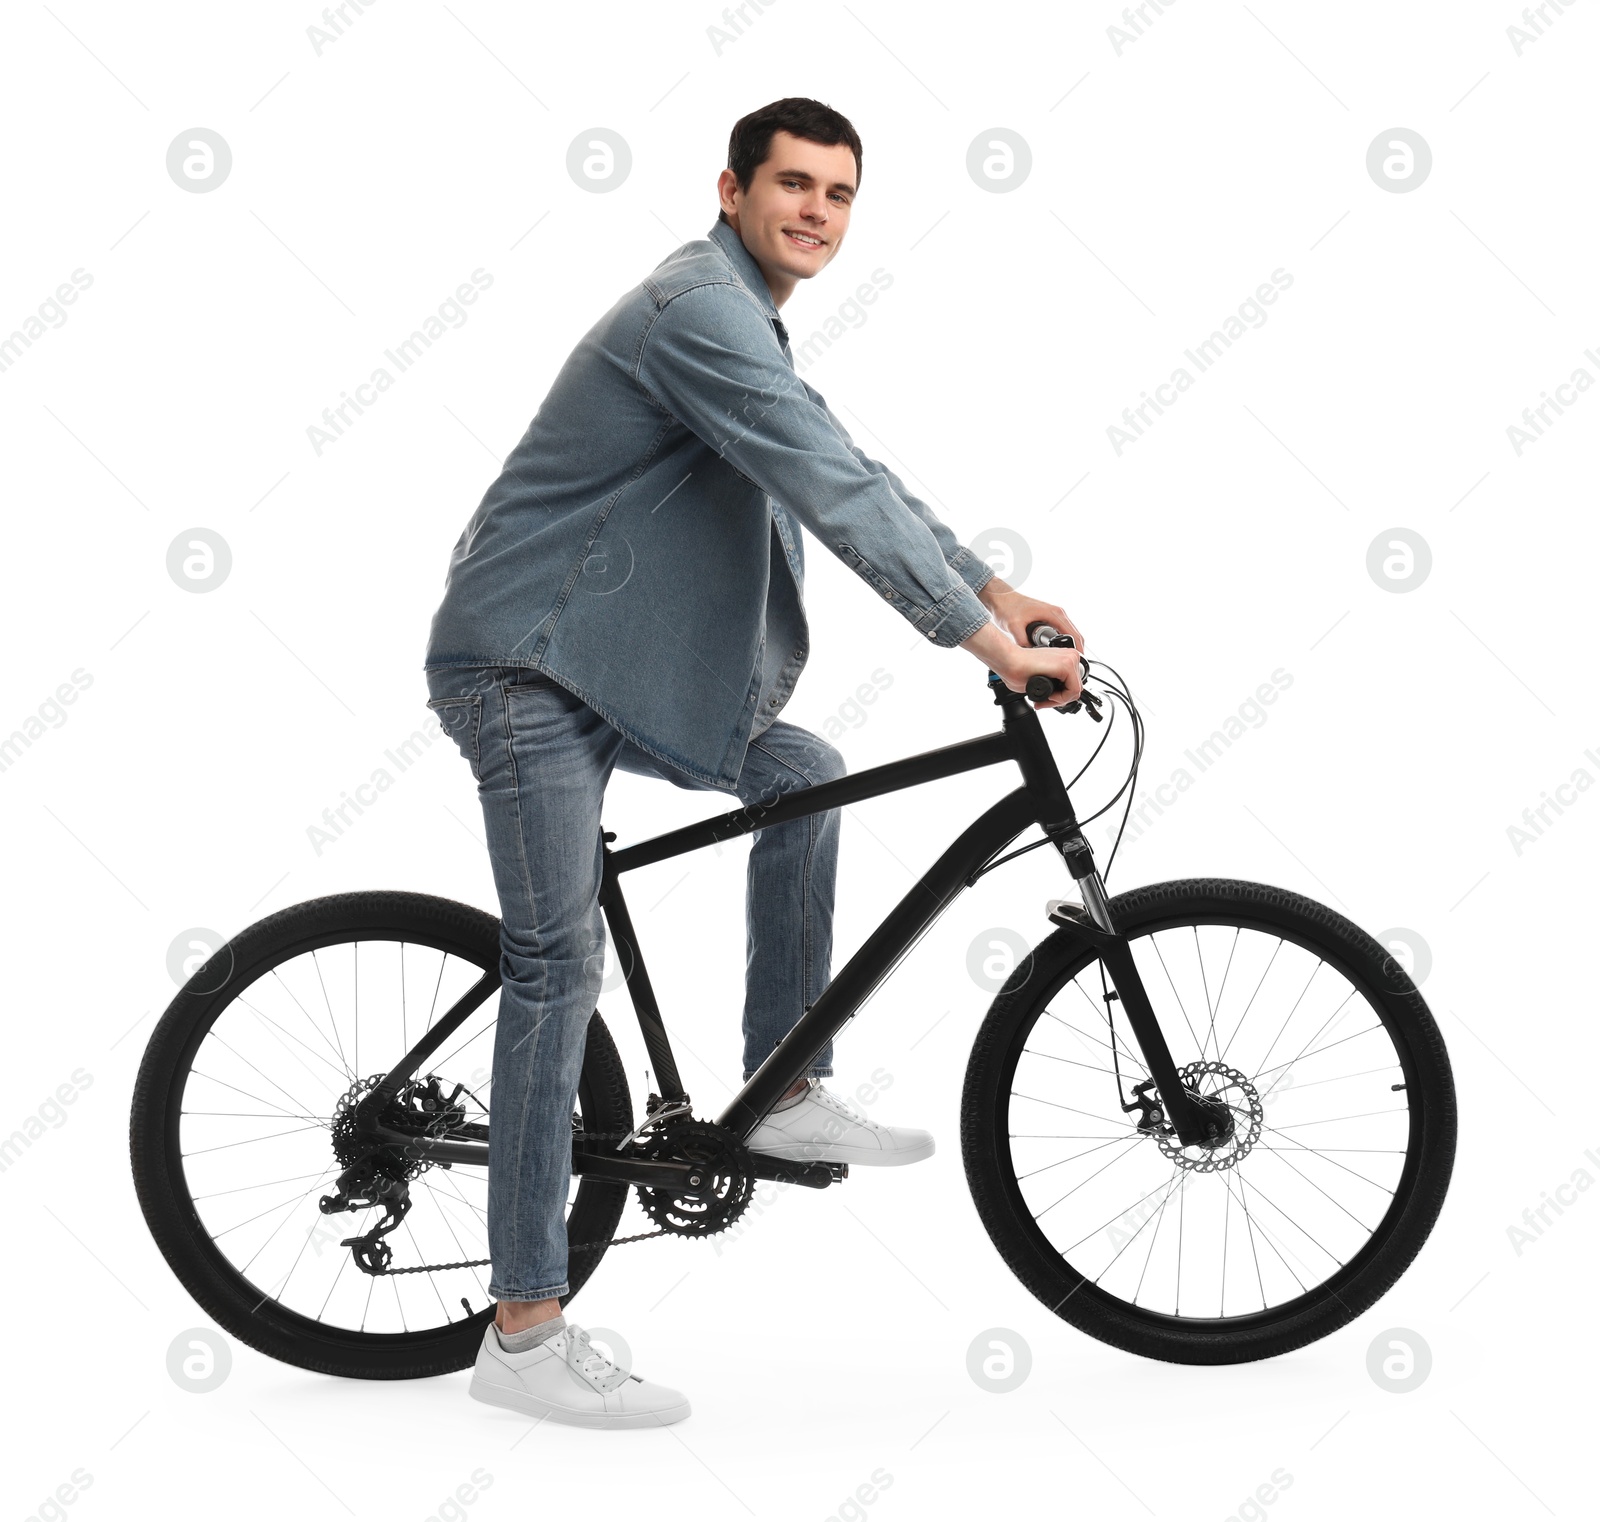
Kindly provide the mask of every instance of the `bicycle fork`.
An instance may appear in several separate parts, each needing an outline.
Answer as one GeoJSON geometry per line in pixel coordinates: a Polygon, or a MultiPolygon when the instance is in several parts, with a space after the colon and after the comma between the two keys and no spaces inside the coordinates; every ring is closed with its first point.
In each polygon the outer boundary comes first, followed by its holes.
{"type": "Polygon", "coordinates": [[[996,700],[1009,705],[1005,719],[1017,745],[1017,758],[1026,784],[1040,806],[1040,824],[1064,861],[1082,897],[1083,908],[1058,900],[1047,911],[1054,922],[1073,927],[1094,943],[1124,1011],[1167,1118],[1182,1146],[1203,1145],[1219,1138],[1217,1119],[1184,1087],[1126,939],[1115,926],[1101,878],[1039,725],[1037,715],[1019,695],[1007,692],[996,700]]]}

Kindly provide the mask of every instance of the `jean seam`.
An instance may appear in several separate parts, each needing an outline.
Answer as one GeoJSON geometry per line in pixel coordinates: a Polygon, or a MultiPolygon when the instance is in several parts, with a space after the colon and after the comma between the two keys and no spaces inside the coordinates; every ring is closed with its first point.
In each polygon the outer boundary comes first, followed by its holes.
{"type": "MultiPolygon", "coordinates": [[[[524,891],[524,921],[529,927],[537,948],[536,914],[531,873],[527,858],[525,825],[507,688],[508,682],[495,684],[500,698],[511,787],[511,800],[517,840],[519,881],[524,891]]],[[[522,1172],[532,1087],[524,1086],[513,1152],[515,1174],[508,1197],[511,1202],[511,1240],[507,1255],[512,1263],[519,1262],[522,1224],[522,1172]]],[[[542,1017],[527,1036],[535,1043],[528,1060],[536,1056],[542,1017]]],[[[502,943],[501,958],[505,955],[502,943]]]]}

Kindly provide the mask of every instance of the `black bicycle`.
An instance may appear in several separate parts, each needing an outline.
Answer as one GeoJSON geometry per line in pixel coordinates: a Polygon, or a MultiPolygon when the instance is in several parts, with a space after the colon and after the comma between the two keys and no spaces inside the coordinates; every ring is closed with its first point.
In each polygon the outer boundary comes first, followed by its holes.
{"type": "MultiPolygon", "coordinates": [[[[831,1188],[848,1168],[753,1155],[745,1139],[951,901],[984,874],[1042,845],[1058,851],[1079,896],[1045,906],[1052,929],[1019,963],[981,1022],[968,1064],[960,1111],[964,1167],[979,1214],[1004,1261],[1051,1311],[1097,1338],[1137,1354],[1186,1363],[1230,1363],[1279,1355],[1333,1332],[1376,1302],[1418,1253],[1440,1211],[1452,1170],[1457,1112],[1446,1047],[1417,987],[1384,947],[1340,914],[1283,888],[1202,878],[1149,885],[1109,898],[1068,795],[1127,714],[1132,756],[1122,787],[1092,818],[1133,802],[1144,729],[1125,682],[1097,660],[1073,705],[1106,727],[1088,762],[1064,784],[1034,707],[1062,685],[1038,675],[1020,695],[989,674],[1001,731],[792,792],[615,850],[606,831],[601,903],[659,1087],[636,1120],[620,1058],[598,1010],[592,1015],[573,1126],[569,1280],[576,1294],[616,1238],[630,1189],[658,1235],[711,1236],[739,1219],[759,1178],[831,1188]],[[621,873],[796,818],[1000,762],[1017,766],[1022,781],[971,824],[898,903],[718,1117],[694,1117],[620,888],[621,873]],[[1041,838],[1008,851],[1033,826],[1041,838]]],[[[238,933],[190,977],[154,1029],[137,1077],[130,1127],[132,1169],[145,1219],[169,1264],[200,1305],[239,1340],[292,1365],[355,1378],[420,1378],[469,1367],[494,1308],[487,1292],[486,1193],[500,921],[479,909],[431,895],[379,891],[328,896],[287,908],[238,933]]],[[[1036,624],[1035,645],[1071,641],[1036,624]]]]}

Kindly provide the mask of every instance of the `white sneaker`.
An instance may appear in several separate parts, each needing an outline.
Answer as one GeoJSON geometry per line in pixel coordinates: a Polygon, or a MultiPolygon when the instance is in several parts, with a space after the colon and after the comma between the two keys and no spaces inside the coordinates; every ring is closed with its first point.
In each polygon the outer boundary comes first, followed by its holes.
{"type": "Polygon", "coordinates": [[[476,1400],[561,1423],[594,1428],[648,1428],[676,1422],[690,1415],[690,1404],[681,1392],[647,1381],[618,1366],[590,1345],[587,1332],[571,1323],[529,1350],[515,1354],[501,1347],[493,1322],[487,1325],[468,1392],[476,1400]]]}
{"type": "Polygon", "coordinates": [[[750,1151],[790,1161],[815,1161],[857,1164],[863,1166],[900,1166],[926,1159],[936,1150],[933,1135],[920,1129],[884,1126],[864,1117],[824,1087],[819,1079],[812,1078],[799,1102],[768,1115],[745,1143],[750,1151]]]}

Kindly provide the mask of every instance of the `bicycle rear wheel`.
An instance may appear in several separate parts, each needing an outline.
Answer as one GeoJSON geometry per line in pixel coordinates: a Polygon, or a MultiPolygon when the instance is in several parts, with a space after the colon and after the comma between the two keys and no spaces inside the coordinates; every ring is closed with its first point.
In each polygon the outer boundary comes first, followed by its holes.
{"type": "Polygon", "coordinates": [[[1027,1288],[1056,1314],[1106,1343],[1149,1357],[1208,1365],[1272,1357],[1327,1335],[1373,1305],[1415,1257],[1436,1220],[1451,1176],[1456,1130],[1455,1092],[1443,1040],[1416,986],[1379,943],[1334,911],[1286,890],[1238,881],[1193,880],[1141,887],[1111,901],[1185,1085],[1229,1108],[1234,1134],[1215,1151],[1181,1147],[1128,1101],[1149,1077],[1110,980],[1087,936],[1065,926],[1037,946],[1007,981],[980,1028],[968,1066],[962,1109],[963,1155],[973,1199],[995,1246],[1027,1288]]]}
{"type": "MultiPolygon", "coordinates": [[[[360,892],[315,899],[274,914],[241,932],[193,974],[156,1026],[139,1068],[130,1122],[130,1154],[140,1206],[163,1256],[202,1308],[241,1341],[284,1362],[325,1373],[364,1378],[422,1378],[469,1367],[493,1312],[486,1265],[368,1274],[339,1240],[360,1235],[383,1217],[374,1206],[328,1215],[317,1207],[340,1175],[352,1106],[500,956],[498,919],[448,899],[400,892],[360,892]]],[[[391,1271],[487,1259],[487,1170],[459,1164],[426,1166],[407,1182],[413,1206],[390,1236],[391,1271]]],[[[443,1096],[462,1086],[458,1113],[476,1125],[488,1126],[498,999],[492,996],[455,1030],[415,1079],[438,1075],[443,1096]]],[[[632,1108],[620,1057],[597,1010],[590,1021],[578,1099],[580,1123],[590,1131],[622,1134],[632,1128],[632,1108]]],[[[569,1281],[574,1294],[598,1266],[627,1202],[626,1184],[573,1178],[568,1201],[569,1281]]]]}

